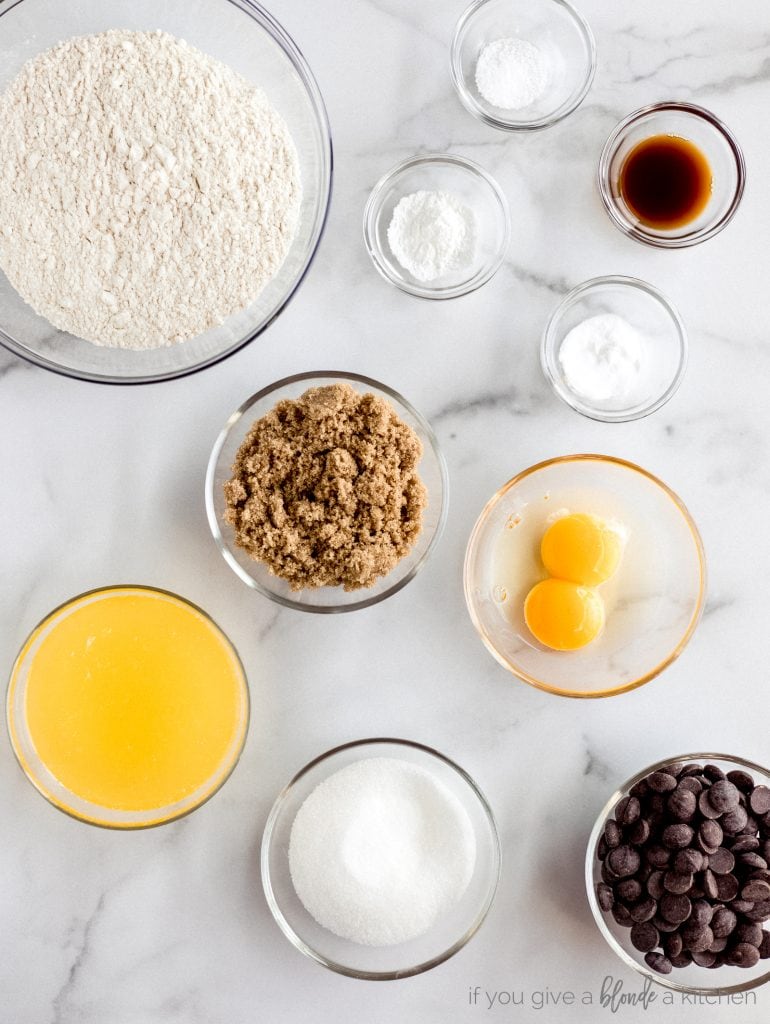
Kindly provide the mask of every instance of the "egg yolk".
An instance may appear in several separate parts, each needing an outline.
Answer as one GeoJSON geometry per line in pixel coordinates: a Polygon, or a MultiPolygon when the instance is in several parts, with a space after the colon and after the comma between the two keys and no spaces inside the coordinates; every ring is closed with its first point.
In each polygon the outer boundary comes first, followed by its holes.
{"type": "Polygon", "coordinates": [[[596,586],[608,580],[617,571],[623,552],[623,539],[620,534],[596,516],[579,513],[568,515],[558,519],[546,530],[541,543],[541,557],[546,569],[551,576],[589,587],[596,586]]]}
{"type": "Polygon", "coordinates": [[[549,648],[561,651],[570,651],[584,647],[598,637],[604,625],[605,617],[604,602],[599,594],[593,589],[564,580],[551,578],[540,582],[531,589],[525,601],[524,610],[526,624],[536,639],[549,648]]]}

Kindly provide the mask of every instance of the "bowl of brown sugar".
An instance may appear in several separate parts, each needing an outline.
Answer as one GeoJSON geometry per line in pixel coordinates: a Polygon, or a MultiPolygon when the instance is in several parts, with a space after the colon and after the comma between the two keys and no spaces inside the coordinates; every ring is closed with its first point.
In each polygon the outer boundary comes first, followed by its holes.
{"type": "Polygon", "coordinates": [[[397,592],[417,574],[436,545],[446,518],[448,487],[446,464],[430,425],[404,398],[387,386],[365,377],[337,371],[318,371],[287,377],[257,392],[232,414],[216,441],[209,460],[206,482],[206,508],[211,532],[226,562],[247,585],[284,606],[320,613],[345,612],[369,606],[397,592]]]}

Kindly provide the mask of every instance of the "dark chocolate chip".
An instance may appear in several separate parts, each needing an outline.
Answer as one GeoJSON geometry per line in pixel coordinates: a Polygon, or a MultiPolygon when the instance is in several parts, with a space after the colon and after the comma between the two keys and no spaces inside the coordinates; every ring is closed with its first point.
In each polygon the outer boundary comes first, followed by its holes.
{"type": "Polygon", "coordinates": [[[612,871],[620,878],[631,876],[637,871],[641,863],[639,854],[637,850],[629,845],[623,844],[609,852],[607,861],[612,871]]]}
{"type": "Polygon", "coordinates": [[[754,852],[758,850],[760,846],[759,840],[756,836],[746,835],[740,835],[731,842],[730,848],[734,855],[746,852],[754,852]]]}
{"type": "Polygon", "coordinates": [[[721,812],[715,809],[709,800],[709,790],[705,789],[699,796],[698,801],[698,807],[702,815],[708,819],[715,819],[719,817],[721,812]]]}
{"type": "Polygon", "coordinates": [[[663,948],[666,954],[669,958],[681,956],[683,948],[683,943],[681,935],[677,932],[667,934],[663,943],[663,948]]]}
{"type": "Polygon", "coordinates": [[[746,901],[742,899],[735,899],[730,904],[732,909],[738,914],[745,914],[752,910],[754,905],[752,901],[746,901]]]}
{"type": "Polygon", "coordinates": [[[653,950],[658,946],[660,939],[659,933],[656,927],[650,922],[642,922],[633,924],[630,933],[630,939],[633,946],[641,952],[648,952],[653,950]]]}
{"type": "Polygon", "coordinates": [[[751,793],[749,799],[749,804],[753,813],[757,815],[763,815],[770,812],[770,789],[766,786],[757,786],[751,793]]]}
{"type": "Polygon", "coordinates": [[[711,927],[707,925],[697,925],[696,923],[688,921],[681,930],[684,947],[693,953],[698,952],[702,952],[708,949],[713,941],[714,937],[711,927]]]}
{"type": "Polygon", "coordinates": [[[654,843],[647,849],[645,854],[647,862],[656,868],[663,868],[667,866],[672,856],[671,851],[659,843],[654,843]]]}
{"type": "Polygon", "coordinates": [[[597,899],[602,911],[609,912],[615,903],[613,889],[605,883],[599,883],[596,888],[597,899]]]}
{"type": "Polygon", "coordinates": [[[675,871],[681,874],[694,874],[704,869],[704,863],[705,857],[701,852],[692,848],[687,848],[677,852],[673,865],[675,871]]]}
{"type": "Polygon", "coordinates": [[[666,771],[659,771],[653,773],[647,777],[646,781],[650,789],[658,793],[666,793],[675,789],[677,784],[677,780],[675,776],[666,771]]]}
{"type": "Polygon", "coordinates": [[[645,962],[650,968],[658,973],[666,975],[671,973],[672,969],[672,963],[665,955],[655,952],[648,952],[644,958],[645,962]]]}
{"type": "Polygon", "coordinates": [[[717,884],[717,877],[708,869],[701,874],[701,885],[705,895],[708,899],[713,900],[717,899],[719,892],[717,884]]]}
{"type": "Polygon", "coordinates": [[[726,777],[740,790],[744,792],[750,791],[754,786],[754,781],[752,777],[744,771],[738,770],[733,770],[728,772],[726,777]]]}
{"type": "Polygon", "coordinates": [[[734,899],[738,895],[739,885],[737,878],[732,874],[726,874],[715,876],[718,897],[720,901],[727,903],[734,899]]]}
{"type": "Polygon", "coordinates": [[[689,966],[693,959],[691,955],[688,951],[682,951],[678,954],[668,954],[672,966],[679,968],[683,968],[689,966]]]}
{"type": "Polygon", "coordinates": [[[713,915],[713,907],[705,900],[700,899],[693,901],[692,906],[691,920],[696,924],[700,926],[704,926],[710,923],[713,915]]]}
{"type": "Polygon", "coordinates": [[[669,796],[667,802],[667,809],[670,815],[675,821],[682,822],[690,822],[695,815],[697,807],[697,797],[693,792],[685,788],[678,787],[669,796]]]}
{"type": "Polygon", "coordinates": [[[635,796],[628,796],[620,800],[616,808],[616,817],[618,822],[624,826],[630,825],[639,819],[641,812],[641,808],[640,801],[635,796]]]}
{"type": "Polygon", "coordinates": [[[737,925],[734,936],[736,942],[745,942],[759,947],[763,939],[763,930],[761,924],[757,922],[742,922],[737,925]]]}
{"type": "Polygon", "coordinates": [[[629,910],[623,905],[616,902],[611,911],[613,917],[620,926],[629,927],[633,924],[629,910]]]}
{"type": "Polygon", "coordinates": [[[698,834],[702,850],[709,854],[715,851],[721,845],[723,838],[723,830],[718,822],[708,820],[701,823],[698,834]]]}
{"type": "Polygon", "coordinates": [[[653,925],[662,933],[673,933],[679,928],[678,924],[668,921],[657,913],[652,919],[653,925]]]}
{"type": "Polygon", "coordinates": [[[717,908],[713,916],[710,925],[716,938],[724,938],[731,934],[736,928],[738,921],[736,914],[730,909],[724,906],[717,908]]]}
{"type": "Polygon", "coordinates": [[[686,921],[690,917],[692,910],[692,904],[688,897],[684,895],[676,895],[668,893],[660,899],[659,908],[659,914],[666,920],[676,924],[680,924],[686,921]]]}
{"type": "Polygon", "coordinates": [[[726,874],[732,871],[735,866],[735,858],[732,852],[724,847],[720,847],[714,853],[709,855],[709,868],[716,874],[726,874]]]}
{"type": "Polygon", "coordinates": [[[642,887],[639,881],[634,878],[628,878],[620,881],[615,887],[615,895],[622,901],[628,903],[633,903],[640,899],[642,892],[642,887]]]}
{"type": "Polygon", "coordinates": [[[744,915],[749,921],[762,922],[770,920],[770,901],[755,902],[752,909],[744,912],[744,915]]]}
{"type": "Polygon", "coordinates": [[[760,958],[759,949],[755,946],[748,943],[739,943],[729,948],[725,961],[730,965],[745,968],[750,968],[756,965],[760,958]]]}
{"type": "Polygon", "coordinates": [[[678,790],[690,790],[697,798],[703,790],[703,784],[698,779],[691,776],[681,777],[678,783],[678,790]]]}
{"type": "Polygon", "coordinates": [[[764,880],[758,879],[750,879],[740,890],[742,899],[756,903],[770,900],[770,884],[764,880]]]}
{"type": "Polygon", "coordinates": [[[738,806],[737,808],[723,815],[721,819],[721,826],[724,833],[731,835],[735,835],[741,832],[748,822],[748,815],[746,811],[743,807],[738,806]]]}
{"type": "Polygon", "coordinates": [[[683,874],[670,870],[664,873],[663,885],[667,892],[674,894],[684,894],[691,890],[693,883],[693,874],[683,874]]]}
{"type": "Polygon", "coordinates": [[[706,764],[702,770],[702,774],[711,782],[715,782],[726,778],[725,773],[715,765],[711,764],[706,764]]]}
{"type": "Polygon", "coordinates": [[[650,921],[656,915],[658,904],[653,898],[648,896],[629,907],[630,916],[633,921],[639,923],[650,921]]]}
{"type": "Polygon", "coordinates": [[[739,806],[740,798],[740,792],[734,784],[726,779],[715,781],[708,791],[708,800],[711,806],[721,814],[734,810],[739,806]]]}
{"type": "Polygon", "coordinates": [[[650,839],[651,829],[649,823],[646,819],[641,818],[628,829],[627,836],[628,842],[636,846],[644,845],[650,839]]]}
{"type": "Polygon", "coordinates": [[[662,898],[666,891],[663,884],[664,872],[659,870],[652,873],[648,879],[646,885],[648,894],[654,899],[658,900],[662,898]]]}
{"type": "Polygon", "coordinates": [[[682,849],[689,846],[692,841],[694,835],[693,830],[690,826],[682,823],[678,823],[667,826],[662,833],[662,838],[663,844],[671,849],[682,849]]]}
{"type": "Polygon", "coordinates": [[[613,849],[618,847],[622,841],[622,831],[620,826],[615,819],[611,819],[606,822],[604,833],[604,839],[608,849],[613,849]]]}
{"type": "Polygon", "coordinates": [[[715,937],[709,948],[710,951],[714,953],[720,953],[724,951],[728,944],[728,936],[723,937],[715,937]]]}
{"type": "Polygon", "coordinates": [[[746,852],[738,856],[739,863],[753,872],[765,871],[767,868],[767,861],[761,856],[755,852],[746,852]]]}

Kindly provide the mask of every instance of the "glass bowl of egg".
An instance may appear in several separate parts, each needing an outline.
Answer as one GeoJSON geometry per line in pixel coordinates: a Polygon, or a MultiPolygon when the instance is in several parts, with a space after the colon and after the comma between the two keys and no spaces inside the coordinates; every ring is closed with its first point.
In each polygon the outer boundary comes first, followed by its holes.
{"type": "Polygon", "coordinates": [[[611,456],[587,454],[556,458],[534,465],[515,476],[490,499],[472,531],[465,556],[464,587],[469,614],[486,647],[499,663],[523,681],[556,695],[587,698],[613,696],[640,686],[657,676],[683,652],[701,618],[706,590],[705,554],[697,527],[682,501],[669,487],[641,467],[611,456]]]}
{"type": "Polygon", "coordinates": [[[596,45],[590,26],[567,0],[474,0],[458,20],[451,47],[451,73],[459,98],[467,110],[485,124],[502,131],[515,132],[534,131],[552,126],[576,110],[590,89],[596,70],[596,45]]]}

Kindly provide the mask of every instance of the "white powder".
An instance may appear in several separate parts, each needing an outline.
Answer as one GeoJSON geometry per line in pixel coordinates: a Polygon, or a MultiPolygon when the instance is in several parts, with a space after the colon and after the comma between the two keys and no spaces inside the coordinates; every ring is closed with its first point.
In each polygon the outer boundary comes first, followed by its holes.
{"type": "Polygon", "coordinates": [[[293,822],[289,847],[289,866],[295,890],[304,907],[323,927],[350,941],[373,946],[387,946],[404,942],[426,932],[440,915],[450,909],[467,889],[475,866],[476,851],[475,836],[468,814],[456,796],[435,775],[416,765],[393,758],[370,758],[350,764],[323,781],[304,801],[293,822]]]}
{"type": "Polygon", "coordinates": [[[403,268],[419,281],[430,282],[453,270],[463,269],[470,265],[474,256],[476,237],[474,214],[451,192],[421,190],[401,198],[395,208],[387,232],[389,244],[394,255],[403,268]]]}
{"type": "Polygon", "coordinates": [[[483,47],[478,58],[475,75],[477,88],[484,99],[490,104],[501,108],[515,110],[522,109],[530,105],[543,95],[549,83],[549,67],[541,51],[532,43],[526,40],[512,37],[494,40],[483,47]]]}
{"type": "Polygon", "coordinates": [[[639,391],[639,386],[644,374],[646,349],[644,337],[623,318],[615,314],[601,314],[589,318],[572,328],[561,343],[558,354],[558,359],[568,385],[577,395],[592,402],[619,401],[630,398],[639,391]]]}
{"type": "Polygon", "coordinates": [[[228,67],[162,32],[111,31],[66,41],[30,61],[0,98],[0,266],[24,300],[57,327],[98,344],[134,349],[158,347],[191,338],[251,303],[283,262],[296,229],[301,198],[297,154],[284,122],[260,91],[228,67]]]}

